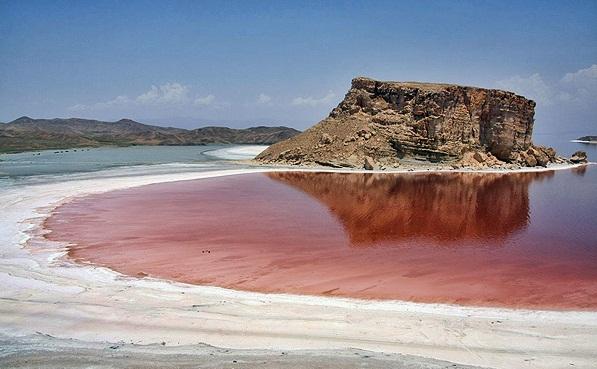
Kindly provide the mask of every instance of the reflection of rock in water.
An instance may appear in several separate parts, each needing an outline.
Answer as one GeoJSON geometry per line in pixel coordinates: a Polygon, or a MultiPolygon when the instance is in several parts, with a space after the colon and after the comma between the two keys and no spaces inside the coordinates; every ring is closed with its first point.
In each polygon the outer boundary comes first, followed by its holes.
{"type": "Polygon", "coordinates": [[[588,165],[582,165],[582,166],[574,168],[570,171],[576,175],[583,177],[585,174],[587,170],[588,165]]]}
{"type": "Polygon", "coordinates": [[[531,182],[553,176],[553,172],[506,174],[484,173],[446,173],[424,174],[387,174],[278,172],[267,174],[270,178],[288,184],[305,192],[325,204],[344,226],[353,245],[362,246],[416,238],[428,238],[455,246],[452,241],[485,238],[501,238],[526,227],[529,217],[528,187],[531,182]]]}

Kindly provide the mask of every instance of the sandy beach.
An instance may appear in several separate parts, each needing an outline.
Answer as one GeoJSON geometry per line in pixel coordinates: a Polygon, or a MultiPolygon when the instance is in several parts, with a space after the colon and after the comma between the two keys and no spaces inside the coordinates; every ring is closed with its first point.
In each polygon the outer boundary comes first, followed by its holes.
{"type": "MultiPolygon", "coordinates": [[[[56,206],[75,197],[149,184],[269,171],[273,169],[252,169],[152,175],[118,176],[98,178],[90,175],[83,179],[10,188],[0,193],[0,228],[4,230],[0,235],[0,332],[9,343],[11,338],[29,340],[38,335],[49,335],[58,340],[74,340],[82,345],[77,349],[97,350],[99,344],[112,343],[169,346],[204,344],[239,350],[344,350],[350,348],[395,354],[413,355],[467,365],[497,368],[560,368],[564,367],[591,368],[597,359],[597,312],[520,310],[417,303],[245,292],[213,287],[198,286],[147,278],[131,278],[97,266],[75,264],[64,258],[65,245],[46,241],[36,229],[56,206]]],[[[11,351],[4,348],[2,360],[9,360],[11,351]]]]}

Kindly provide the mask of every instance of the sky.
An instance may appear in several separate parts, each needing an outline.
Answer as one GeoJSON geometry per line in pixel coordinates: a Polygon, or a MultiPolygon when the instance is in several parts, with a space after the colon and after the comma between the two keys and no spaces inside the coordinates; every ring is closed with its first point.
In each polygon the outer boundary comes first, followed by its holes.
{"type": "Polygon", "coordinates": [[[324,118],[342,99],[355,75],[385,80],[441,82],[511,90],[537,101],[535,132],[565,134],[597,134],[597,1],[257,1],[13,1],[0,0],[0,121],[7,122],[24,115],[36,118],[75,117],[109,120],[129,118],[148,123],[189,128],[211,125],[242,127],[258,125],[284,125],[304,129],[324,118]]]}

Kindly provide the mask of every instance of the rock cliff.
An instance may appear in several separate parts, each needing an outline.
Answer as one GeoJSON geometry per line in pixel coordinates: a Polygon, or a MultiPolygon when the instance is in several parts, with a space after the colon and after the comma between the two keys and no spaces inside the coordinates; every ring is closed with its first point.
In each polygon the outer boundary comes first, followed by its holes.
{"type": "Polygon", "coordinates": [[[505,91],[453,85],[409,82],[384,82],[362,77],[353,79],[351,88],[341,103],[322,121],[301,134],[271,146],[256,158],[259,162],[298,165],[316,165],[372,169],[405,165],[447,164],[455,167],[468,166],[476,167],[497,166],[545,166],[549,163],[560,160],[553,149],[533,146],[531,139],[534,119],[534,102],[521,96],[505,91]]]}

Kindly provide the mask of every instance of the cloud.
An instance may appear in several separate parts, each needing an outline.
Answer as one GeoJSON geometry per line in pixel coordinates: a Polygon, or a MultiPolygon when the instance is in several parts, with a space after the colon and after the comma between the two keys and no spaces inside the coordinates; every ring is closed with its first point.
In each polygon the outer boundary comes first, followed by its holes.
{"type": "Polygon", "coordinates": [[[203,97],[197,97],[194,102],[194,105],[203,106],[212,105],[215,99],[215,96],[211,94],[208,95],[203,97]]]}
{"type": "Polygon", "coordinates": [[[567,73],[559,80],[552,82],[546,82],[540,74],[536,73],[526,77],[516,76],[496,82],[497,87],[502,89],[509,90],[534,100],[540,105],[547,106],[560,103],[573,103],[585,105],[594,104],[597,100],[597,64],[594,64],[589,67],[575,72],[567,73]]]}
{"type": "Polygon", "coordinates": [[[257,104],[266,105],[270,105],[272,100],[273,99],[269,96],[263,93],[262,93],[258,95],[257,100],[256,99],[257,104]]]}
{"type": "Polygon", "coordinates": [[[597,103],[597,64],[594,64],[589,67],[572,73],[566,73],[559,83],[562,89],[561,98],[572,102],[593,104],[597,103]]]}
{"type": "Polygon", "coordinates": [[[134,102],[126,96],[122,95],[111,100],[103,102],[99,102],[94,104],[89,105],[81,104],[77,104],[68,108],[68,110],[73,111],[101,110],[107,109],[115,107],[119,107],[126,106],[134,102]]]}
{"type": "Polygon", "coordinates": [[[76,104],[67,109],[71,111],[95,111],[108,110],[117,108],[121,109],[125,108],[146,107],[163,107],[200,106],[213,105],[216,96],[210,94],[203,97],[191,95],[191,90],[189,86],[176,82],[170,82],[158,86],[152,85],[149,90],[133,98],[123,95],[118,96],[110,100],[87,105],[85,104],[76,104]]]}
{"type": "Polygon", "coordinates": [[[292,100],[292,105],[299,106],[312,106],[325,105],[333,102],[336,97],[336,95],[331,91],[324,96],[320,98],[315,98],[311,96],[305,97],[297,97],[292,100]]]}
{"type": "Polygon", "coordinates": [[[550,105],[552,102],[552,96],[553,92],[551,87],[544,81],[540,74],[536,73],[526,77],[522,77],[517,75],[507,79],[496,82],[498,88],[511,91],[534,100],[539,104],[550,105]]]}
{"type": "Polygon", "coordinates": [[[597,64],[593,64],[593,65],[585,69],[581,69],[577,71],[572,73],[568,73],[562,78],[562,82],[569,83],[584,83],[587,81],[593,81],[593,82],[597,80],[597,64]]]}
{"type": "Polygon", "coordinates": [[[136,98],[136,101],[141,104],[182,104],[189,101],[189,87],[178,83],[166,83],[166,84],[159,86],[152,85],[150,89],[136,98]]]}

